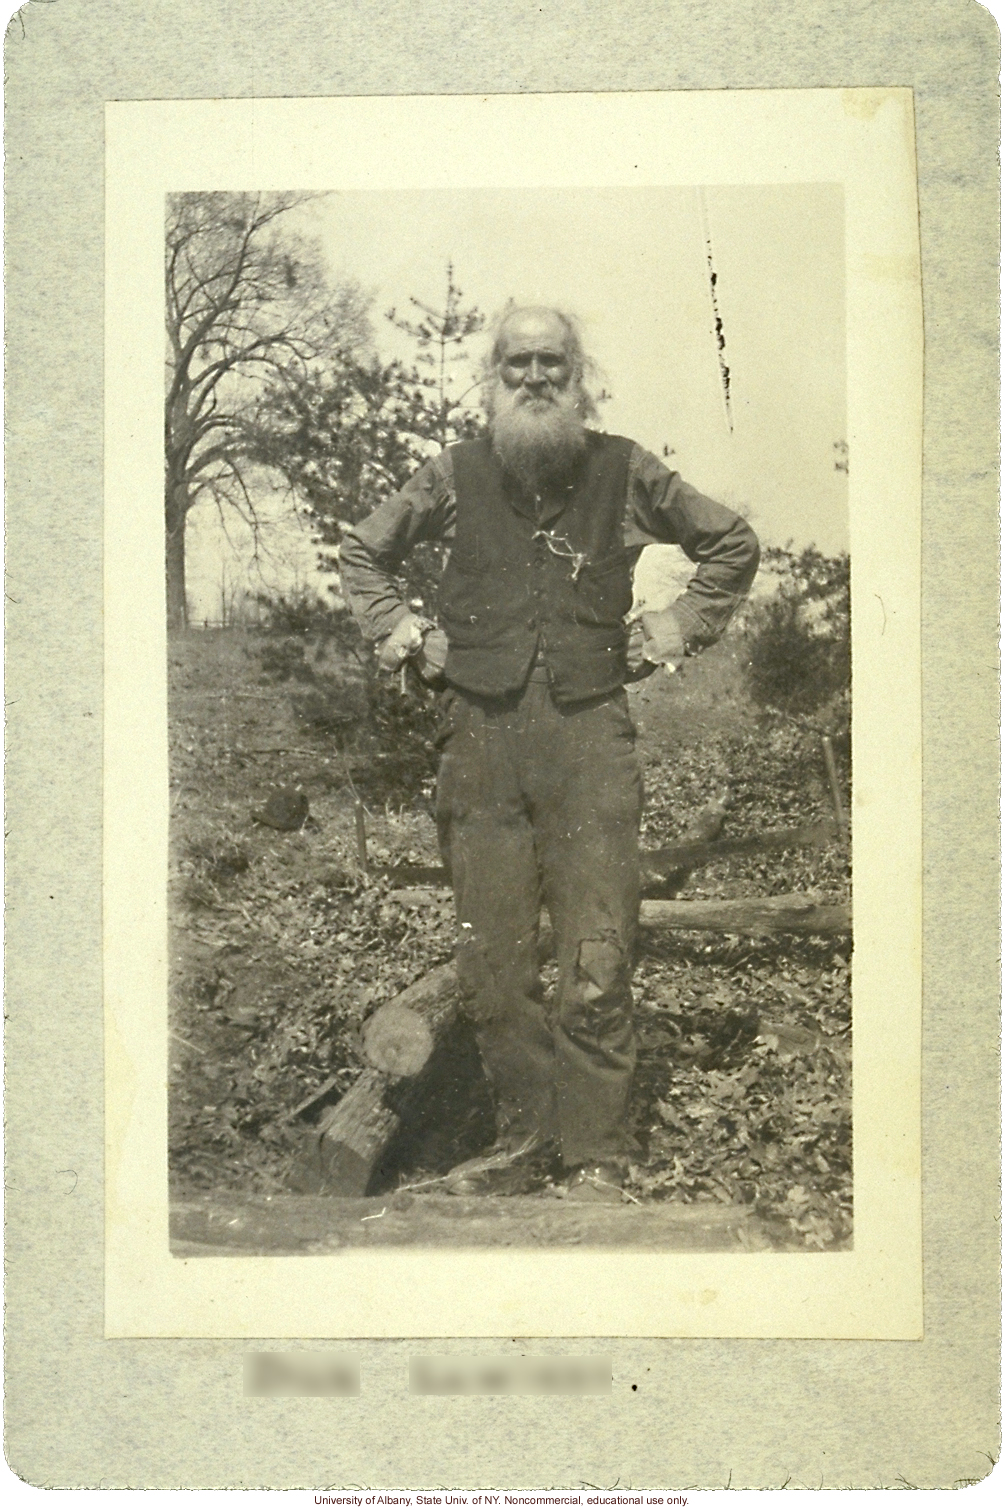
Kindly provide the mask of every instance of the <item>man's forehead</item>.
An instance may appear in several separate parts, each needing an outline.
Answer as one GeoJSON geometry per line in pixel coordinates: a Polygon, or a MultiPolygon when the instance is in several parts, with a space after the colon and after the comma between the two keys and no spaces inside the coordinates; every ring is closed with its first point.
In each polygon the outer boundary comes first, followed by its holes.
{"type": "Polygon", "coordinates": [[[500,349],[505,355],[522,348],[550,349],[565,354],[569,344],[569,331],[564,321],[553,311],[545,309],[527,309],[516,311],[505,320],[500,336],[500,349]]]}

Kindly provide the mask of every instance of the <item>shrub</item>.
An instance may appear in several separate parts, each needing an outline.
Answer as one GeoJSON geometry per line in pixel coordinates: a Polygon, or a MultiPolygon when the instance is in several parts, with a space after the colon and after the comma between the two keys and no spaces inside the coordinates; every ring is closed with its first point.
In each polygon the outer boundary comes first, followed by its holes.
{"type": "Polygon", "coordinates": [[[259,664],[269,681],[288,685],[292,712],[305,732],[332,737],[338,750],[352,754],[355,785],[374,804],[410,802],[426,796],[435,770],[434,734],[436,722],[434,698],[410,671],[407,691],[403,694],[399,681],[379,672],[347,610],[306,594],[261,600],[268,612],[260,628],[259,664]]]}
{"type": "Polygon", "coordinates": [[[403,694],[396,679],[375,673],[367,679],[367,695],[370,723],[378,746],[374,766],[356,783],[366,789],[374,802],[403,802],[428,797],[437,766],[434,739],[438,720],[435,700],[410,668],[408,675],[408,690],[403,694]]]}
{"type": "Polygon", "coordinates": [[[305,657],[305,646],[303,640],[289,635],[282,635],[268,641],[259,649],[259,659],[262,669],[271,680],[280,683],[292,681],[301,682],[311,682],[314,678],[314,669],[305,657]]]}
{"type": "Polygon", "coordinates": [[[751,698],[762,708],[774,708],[794,716],[828,712],[825,722],[846,721],[851,672],[850,631],[850,561],[847,553],[828,558],[812,545],[796,555],[790,548],[770,548],[765,554],[765,563],[780,579],[773,595],[749,609],[745,629],[747,657],[746,680],[751,698]]]}
{"type": "Polygon", "coordinates": [[[333,617],[334,610],[319,594],[306,588],[300,588],[285,594],[257,593],[255,600],[261,607],[260,627],[264,633],[275,635],[305,636],[313,632],[324,632],[333,617]]]}

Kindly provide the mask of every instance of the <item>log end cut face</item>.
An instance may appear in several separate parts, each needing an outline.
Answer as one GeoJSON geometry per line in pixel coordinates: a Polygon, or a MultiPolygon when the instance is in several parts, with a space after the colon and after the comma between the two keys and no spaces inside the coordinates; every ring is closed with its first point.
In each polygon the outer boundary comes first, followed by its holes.
{"type": "Polygon", "coordinates": [[[367,1062],[394,1077],[407,1077],[416,1075],[426,1066],[433,1049],[433,1032],[423,1016],[410,1008],[390,1002],[377,1011],[363,1029],[363,1043],[367,1062]]]}

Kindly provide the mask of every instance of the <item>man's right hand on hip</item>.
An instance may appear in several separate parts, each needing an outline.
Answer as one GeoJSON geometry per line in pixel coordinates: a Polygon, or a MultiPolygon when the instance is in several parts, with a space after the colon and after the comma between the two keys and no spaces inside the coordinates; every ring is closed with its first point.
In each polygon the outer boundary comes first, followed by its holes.
{"type": "Polygon", "coordinates": [[[447,636],[443,630],[433,627],[424,637],[421,649],[415,658],[416,667],[422,680],[435,687],[442,683],[448,648],[447,636]]]}
{"type": "Polygon", "coordinates": [[[383,671],[395,672],[407,658],[417,655],[422,649],[426,633],[433,627],[431,621],[409,611],[399,621],[388,637],[382,642],[377,652],[378,665],[383,671]]]}

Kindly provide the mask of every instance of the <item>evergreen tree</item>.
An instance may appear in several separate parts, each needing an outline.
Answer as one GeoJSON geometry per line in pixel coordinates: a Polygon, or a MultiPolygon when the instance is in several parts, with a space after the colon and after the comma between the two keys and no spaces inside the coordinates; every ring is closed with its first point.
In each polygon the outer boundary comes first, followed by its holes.
{"type": "MultiPolygon", "coordinates": [[[[422,318],[412,321],[388,310],[387,320],[415,341],[414,363],[344,358],[300,373],[291,368],[275,376],[265,389],[256,417],[254,455],[262,463],[280,471],[314,524],[323,566],[334,572],[341,528],[363,518],[401,487],[423,461],[451,443],[481,434],[485,424],[474,397],[479,390],[468,343],[484,327],[484,317],[475,306],[465,307],[449,263],[443,305],[438,309],[411,299],[422,318]]],[[[442,569],[442,549],[420,547],[407,565],[406,592],[429,603],[442,569]]]]}

